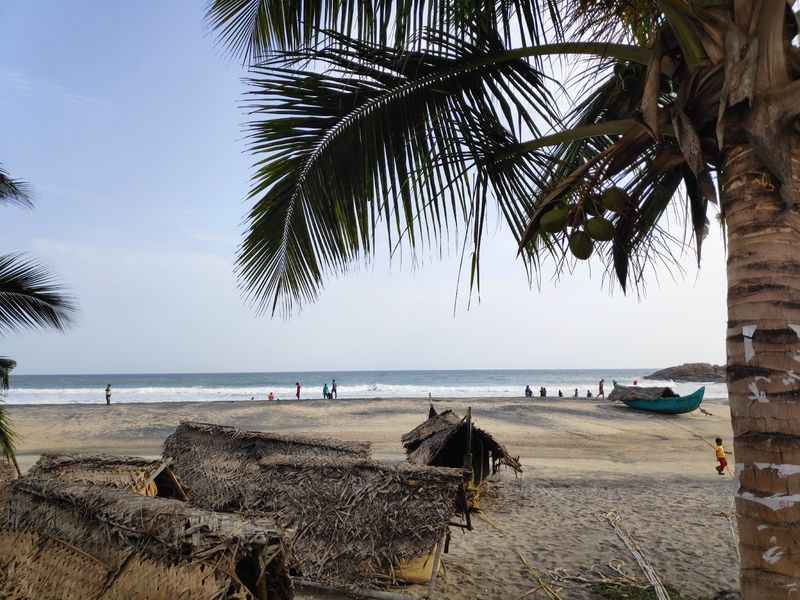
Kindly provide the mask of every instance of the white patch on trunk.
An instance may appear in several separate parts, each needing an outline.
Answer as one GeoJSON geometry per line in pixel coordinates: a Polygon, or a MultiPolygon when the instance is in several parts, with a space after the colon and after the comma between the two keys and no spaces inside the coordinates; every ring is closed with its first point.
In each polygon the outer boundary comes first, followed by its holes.
{"type": "Polygon", "coordinates": [[[789,495],[785,494],[779,494],[763,497],[757,496],[750,492],[737,492],[737,497],[741,499],[760,504],[774,511],[777,511],[792,507],[794,505],[800,503],[800,494],[789,495]]]}
{"type": "Polygon", "coordinates": [[[758,376],[747,386],[751,393],[749,399],[753,400],[757,400],[759,402],[768,402],[768,400],[766,392],[762,390],[759,390],[757,382],[760,380],[763,380],[769,383],[770,379],[762,376],[758,376]]]}
{"type": "MultiPolygon", "coordinates": [[[[790,328],[794,331],[797,337],[800,338],[800,325],[794,324],[789,323],[788,326],[790,328]]],[[[792,356],[793,360],[800,362],[800,352],[795,352],[792,356]]]]}
{"type": "Polygon", "coordinates": [[[770,526],[763,524],[759,525],[757,527],[758,532],[768,528],[770,526]]]}
{"type": "Polygon", "coordinates": [[[742,327],[742,333],[744,340],[745,361],[749,363],[755,354],[752,339],[754,334],[757,329],[757,325],[748,325],[742,327]]]}
{"type": "Polygon", "coordinates": [[[787,386],[800,381],[800,377],[793,369],[788,371],[784,371],[787,377],[783,377],[782,380],[783,384],[787,386]]]}
{"type": "Polygon", "coordinates": [[[771,564],[775,564],[781,560],[784,554],[780,546],[773,546],[762,554],[762,558],[767,562],[771,564]]]}

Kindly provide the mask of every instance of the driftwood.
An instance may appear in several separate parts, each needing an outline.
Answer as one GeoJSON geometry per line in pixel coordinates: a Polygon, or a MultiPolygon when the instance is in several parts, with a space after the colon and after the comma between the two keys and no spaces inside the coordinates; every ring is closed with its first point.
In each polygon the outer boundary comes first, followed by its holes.
{"type": "Polygon", "coordinates": [[[240,511],[248,514],[269,515],[282,527],[296,532],[292,544],[292,568],[301,578],[336,587],[374,587],[393,582],[395,570],[402,562],[428,555],[440,539],[455,511],[455,501],[460,489],[462,474],[460,470],[379,463],[363,457],[312,455],[307,452],[293,455],[271,454],[259,459],[247,447],[240,449],[230,440],[217,440],[217,431],[210,429],[201,434],[197,428],[188,428],[183,425],[165,441],[164,456],[173,460],[174,471],[186,489],[192,504],[215,510],[240,511]]]}
{"type": "Polygon", "coordinates": [[[83,483],[64,482],[54,478],[40,479],[25,478],[11,483],[5,520],[0,529],[0,597],[25,598],[142,598],[167,600],[173,598],[214,598],[231,600],[262,599],[280,600],[292,598],[292,586],[286,570],[282,537],[274,522],[267,519],[246,519],[237,515],[219,514],[192,507],[178,500],[145,497],[126,489],[118,489],[83,483]]]}
{"type": "MultiPolygon", "coordinates": [[[[437,414],[432,406],[428,419],[411,431],[401,436],[401,441],[406,451],[409,463],[423,465],[461,467],[464,454],[467,434],[471,421],[459,417],[450,410],[437,414]]],[[[474,452],[477,444],[481,444],[484,449],[491,452],[495,463],[506,466],[518,473],[523,471],[518,458],[511,456],[505,447],[494,439],[488,432],[472,425],[471,431],[472,441],[471,445],[474,452]]]]}

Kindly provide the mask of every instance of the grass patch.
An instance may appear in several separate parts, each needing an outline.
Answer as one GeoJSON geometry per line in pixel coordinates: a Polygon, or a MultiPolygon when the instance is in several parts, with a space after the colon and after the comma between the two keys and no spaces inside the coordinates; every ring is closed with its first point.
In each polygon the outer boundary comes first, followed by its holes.
{"type": "MultiPolygon", "coordinates": [[[[592,592],[604,600],[658,600],[655,591],[652,587],[642,588],[637,586],[609,583],[594,583],[591,588],[592,592]]],[[[671,586],[665,585],[665,588],[668,593],[671,600],[714,600],[710,597],[705,597],[686,596],[681,594],[671,586]]]]}

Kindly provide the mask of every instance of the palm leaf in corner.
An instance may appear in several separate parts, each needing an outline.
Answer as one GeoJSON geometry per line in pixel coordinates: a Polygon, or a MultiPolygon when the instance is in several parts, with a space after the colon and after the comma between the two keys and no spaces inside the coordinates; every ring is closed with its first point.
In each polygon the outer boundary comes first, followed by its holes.
{"type": "Polygon", "coordinates": [[[76,307],[72,298],[46,269],[34,260],[20,254],[0,255],[0,334],[27,328],[52,328],[63,330],[70,322],[76,307]]]}

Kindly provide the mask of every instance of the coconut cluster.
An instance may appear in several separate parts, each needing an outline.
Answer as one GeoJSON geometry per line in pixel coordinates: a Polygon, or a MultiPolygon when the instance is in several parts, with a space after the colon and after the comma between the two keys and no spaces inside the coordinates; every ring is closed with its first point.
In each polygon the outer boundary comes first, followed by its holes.
{"type": "Polygon", "coordinates": [[[605,216],[606,212],[621,214],[625,209],[628,203],[628,194],[619,187],[610,187],[600,195],[591,195],[587,197],[579,204],[559,204],[542,215],[539,224],[540,232],[553,234],[566,230],[567,226],[572,228],[569,234],[569,244],[570,250],[575,257],[582,260],[588,259],[593,251],[595,241],[609,241],[613,239],[615,230],[612,221],[605,216]]]}

